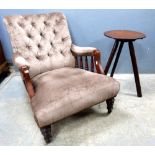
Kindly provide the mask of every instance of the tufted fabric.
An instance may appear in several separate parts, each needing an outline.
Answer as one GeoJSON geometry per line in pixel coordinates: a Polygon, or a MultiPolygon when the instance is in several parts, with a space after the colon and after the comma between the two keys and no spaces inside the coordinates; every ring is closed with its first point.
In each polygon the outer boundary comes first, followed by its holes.
{"type": "Polygon", "coordinates": [[[71,38],[68,29],[67,22],[65,16],[61,13],[52,13],[48,14],[28,15],[8,16],[3,19],[8,29],[10,35],[10,39],[12,44],[14,60],[16,64],[19,68],[25,65],[29,67],[29,71],[33,86],[35,90],[35,94],[31,100],[32,107],[34,114],[39,126],[43,127],[71,115],[83,110],[108,99],[116,96],[119,90],[119,83],[112,78],[107,76],[75,68],[75,60],[73,55],[92,55],[92,54],[96,48],[84,47],[79,47],[72,44],[71,38]]]}
{"type": "MultiPolygon", "coordinates": [[[[66,18],[62,13],[50,13],[48,14],[26,15],[22,15],[8,16],[4,18],[4,21],[6,25],[10,35],[10,38],[15,58],[17,57],[21,57],[25,58],[24,63],[28,64],[30,68],[30,76],[33,77],[41,73],[52,70],[57,68],[66,67],[74,67],[75,65],[75,61],[73,56],[70,50],[72,42],[71,41],[70,32],[69,34],[66,18]]],[[[18,67],[20,67],[19,58],[17,63],[15,62],[18,67]]]]}
{"type": "Polygon", "coordinates": [[[112,78],[107,76],[75,68],[63,67],[65,68],[57,69],[38,75],[32,79],[33,81],[36,93],[32,100],[32,107],[36,118],[40,127],[50,124],[66,117],[76,113],[82,110],[92,106],[98,103],[105,101],[105,100],[116,96],[119,90],[119,83],[112,78]]]}

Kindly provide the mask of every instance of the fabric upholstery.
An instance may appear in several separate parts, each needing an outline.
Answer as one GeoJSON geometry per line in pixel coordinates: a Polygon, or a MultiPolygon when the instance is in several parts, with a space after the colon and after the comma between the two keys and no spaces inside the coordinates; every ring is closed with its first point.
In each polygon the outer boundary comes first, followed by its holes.
{"type": "Polygon", "coordinates": [[[38,75],[32,79],[34,84],[34,86],[36,93],[32,100],[32,107],[36,118],[37,118],[39,126],[41,127],[55,122],[66,117],[76,113],[82,110],[104,101],[112,97],[116,96],[119,90],[119,83],[112,78],[107,76],[87,71],[81,69],[65,67],[66,68],[57,69],[38,75]]]}
{"type": "Polygon", "coordinates": [[[25,65],[29,67],[29,71],[35,91],[35,95],[31,99],[32,108],[37,122],[40,127],[46,126],[73,114],[90,107],[94,105],[116,96],[119,90],[119,83],[112,78],[100,74],[94,73],[80,69],[75,68],[75,60],[74,55],[92,55],[96,48],[84,47],[79,47],[72,44],[71,37],[69,32],[67,23],[66,18],[62,13],[48,13],[50,14],[27,15],[23,15],[9,16],[4,18],[4,21],[8,29],[13,50],[14,62],[19,68],[25,65]]]}
{"type": "MultiPolygon", "coordinates": [[[[13,53],[19,56],[23,57],[30,66],[30,76],[33,77],[41,73],[52,70],[57,68],[66,67],[73,67],[75,66],[75,62],[74,57],[70,51],[72,42],[71,39],[67,24],[66,17],[61,13],[51,13],[47,14],[26,15],[22,15],[8,16],[4,18],[4,21],[6,25],[9,32],[11,42],[13,50],[13,53]]],[[[22,65],[20,64],[15,62],[19,68],[22,65]]]]}
{"type": "Polygon", "coordinates": [[[96,48],[90,47],[80,47],[76,45],[72,44],[71,48],[71,52],[72,51],[74,55],[85,56],[83,55],[91,56],[95,50],[98,50],[96,48]]]}
{"type": "Polygon", "coordinates": [[[28,61],[26,61],[23,57],[18,55],[19,54],[15,55],[17,54],[14,54],[14,61],[18,67],[19,68],[23,66],[27,66],[30,67],[30,63],[29,65],[28,61]]]}

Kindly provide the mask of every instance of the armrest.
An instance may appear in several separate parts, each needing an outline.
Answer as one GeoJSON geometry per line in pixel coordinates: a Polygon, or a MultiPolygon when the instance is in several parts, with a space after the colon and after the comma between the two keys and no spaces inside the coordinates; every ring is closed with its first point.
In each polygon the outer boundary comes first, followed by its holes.
{"type": "Polygon", "coordinates": [[[100,59],[101,55],[101,52],[95,48],[91,47],[80,47],[73,44],[72,45],[71,50],[74,55],[77,56],[93,56],[94,60],[94,63],[97,73],[102,74],[104,74],[104,69],[102,68],[101,61],[101,57],[100,59]]]}
{"type": "Polygon", "coordinates": [[[33,97],[35,93],[34,94],[34,89],[32,83],[29,73],[29,67],[30,69],[29,64],[23,57],[22,57],[17,53],[18,54],[14,54],[14,61],[17,66],[19,69],[22,75],[23,80],[28,93],[31,99],[33,97]]]}
{"type": "Polygon", "coordinates": [[[14,53],[14,59],[15,63],[18,67],[19,68],[23,66],[25,66],[29,67],[29,63],[22,57],[18,55],[15,55],[14,53]]]}
{"type": "Polygon", "coordinates": [[[21,66],[20,69],[21,75],[22,73],[24,83],[26,87],[28,93],[31,99],[35,94],[34,90],[31,79],[29,75],[29,67],[27,66],[21,66]]]}
{"type": "Polygon", "coordinates": [[[91,47],[80,47],[73,44],[72,43],[71,49],[72,53],[76,56],[92,56],[94,51],[98,49],[91,47]]]}
{"type": "Polygon", "coordinates": [[[105,74],[104,71],[104,70],[101,64],[101,52],[99,50],[95,50],[93,54],[94,58],[94,61],[97,73],[100,74],[105,74]]]}

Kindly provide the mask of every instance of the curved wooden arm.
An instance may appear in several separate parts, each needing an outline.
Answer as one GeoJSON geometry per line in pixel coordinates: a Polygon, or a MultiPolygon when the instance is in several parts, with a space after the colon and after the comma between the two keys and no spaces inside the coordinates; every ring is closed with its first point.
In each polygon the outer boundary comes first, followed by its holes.
{"type": "Polygon", "coordinates": [[[81,67],[79,68],[83,69],[83,61],[82,57],[85,57],[85,69],[88,70],[89,70],[88,67],[88,61],[87,56],[91,56],[91,71],[94,72],[94,66],[95,66],[97,73],[101,74],[105,74],[101,64],[101,59],[100,61],[101,54],[100,54],[101,52],[95,48],[87,47],[80,47],[72,44],[72,48],[71,50],[73,55],[75,56],[76,64],[75,66],[77,67],[81,67]],[[80,57],[80,60],[79,59],[78,61],[78,57],[80,57]],[[80,61],[80,65],[79,62],[79,60],[80,61]]]}
{"type": "Polygon", "coordinates": [[[104,74],[104,69],[102,68],[101,61],[101,55],[99,50],[94,50],[93,57],[94,55],[94,62],[96,69],[97,73],[102,74],[104,74]]]}
{"type": "Polygon", "coordinates": [[[29,70],[28,66],[22,66],[20,69],[21,75],[22,73],[24,83],[26,87],[28,93],[31,99],[35,94],[34,89],[32,84],[31,79],[29,75],[29,70]]]}

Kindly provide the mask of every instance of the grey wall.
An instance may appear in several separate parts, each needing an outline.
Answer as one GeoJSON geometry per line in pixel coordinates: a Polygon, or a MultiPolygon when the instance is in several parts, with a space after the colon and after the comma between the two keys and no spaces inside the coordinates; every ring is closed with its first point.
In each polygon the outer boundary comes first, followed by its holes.
{"type": "MultiPolygon", "coordinates": [[[[20,14],[24,14],[43,13],[48,12],[59,11],[63,12],[67,17],[72,38],[74,43],[78,45],[85,46],[93,46],[97,48],[102,51],[102,61],[103,66],[105,66],[112,47],[114,40],[107,38],[103,35],[103,32],[114,29],[126,29],[140,31],[146,34],[147,38],[143,39],[144,40],[139,40],[134,43],[136,51],[137,58],[140,73],[155,73],[155,10],[0,10],[0,38],[4,48],[6,57],[9,62],[12,62],[12,55],[11,48],[7,33],[2,21],[3,16],[7,15],[20,14]]],[[[121,73],[132,73],[132,68],[127,45],[124,46],[116,72],[121,73]]]]}

